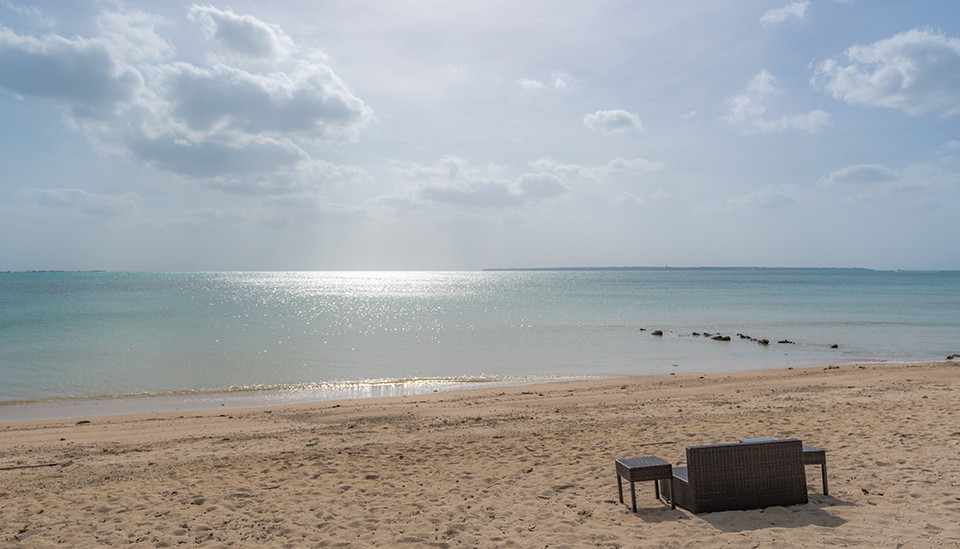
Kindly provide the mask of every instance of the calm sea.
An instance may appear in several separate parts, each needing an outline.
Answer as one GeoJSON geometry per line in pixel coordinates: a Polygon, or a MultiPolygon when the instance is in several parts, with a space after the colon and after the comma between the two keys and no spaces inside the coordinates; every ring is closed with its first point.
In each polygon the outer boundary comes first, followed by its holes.
{"type": "Polygon", "coordinates": [[[206,406],[412,393],[491,383],[510,384],[575,377],[724,371],[884,360],[940,360],[960,350],[960,272],[879,272],[863,270],[660,270],[646,271],[123,273],[0,273],[0,420],[16,418],[24,403],[52,402],[63,408],[106,397],[152,396],[155,402],[181,403],[191,399],[206,406]],[[730,335],[729,342],[694,336],[693,332],[730,335]],[[766,348],[738,334],[771,341],[766,348]]]}

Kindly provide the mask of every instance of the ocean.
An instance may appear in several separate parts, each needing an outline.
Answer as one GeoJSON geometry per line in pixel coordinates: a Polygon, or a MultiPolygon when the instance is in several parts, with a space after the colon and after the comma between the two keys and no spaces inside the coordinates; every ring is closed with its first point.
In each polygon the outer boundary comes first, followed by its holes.
{"type": "Polygon", "coordinates": [[[26,273],[0,273],[0,421],[91,414],[96,412],[180,409],[423,393],[439,390],[590,377],[726,371],[879,361],[940,360],[960,351],[960,272],[884,272],[867,270],[763,269],[651,269],[638,270],[427,272],[26,273]],[[730,342],[711,339],[717,334],[730,336],[730,342]]]}

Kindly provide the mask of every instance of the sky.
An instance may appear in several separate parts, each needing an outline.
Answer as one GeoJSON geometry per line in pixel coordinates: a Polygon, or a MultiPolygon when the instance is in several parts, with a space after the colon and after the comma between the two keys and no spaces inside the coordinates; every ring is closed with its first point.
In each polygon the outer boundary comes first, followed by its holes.
{"type": "Polygon", "coordinates": [[[232,271],[237,270],[474,270],[488,268],[627,266],[863,267],[877,269],[960,269],[960,3],[952,1],[814,0],[567,1],[563,0],[333,0],[316,2],[38,1],[0,1],[0,270],[232,271]]]}

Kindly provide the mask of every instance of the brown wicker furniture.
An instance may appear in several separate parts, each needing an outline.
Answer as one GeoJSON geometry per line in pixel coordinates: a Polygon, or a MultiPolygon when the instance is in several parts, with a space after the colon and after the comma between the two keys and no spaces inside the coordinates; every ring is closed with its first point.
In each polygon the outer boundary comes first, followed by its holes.
{"type": "MultiPolygon", "coordinates": [[[[694,513],[748,509],[799,504],[808,502],[802,443],[795,439],[788,439],[690,447],[686,449],[687,467],[672,467],[673,474],[671,495],[676,504],[694,513]]],[[[666,486],[667,482],[661,479],[660,483],[666,486]]]]}
{"type": "MultiPolygon", "coordinates": [[[[805,465],[821,465],[821,470],[823,491],[824,495],[829,495],[828,487],[825,450],[806,445],[802,445],[805,465]]],[[[746,439],[739,441],[742,443],[775,440],[775,438],[759,438],[755,439],[746,439]]]]}
{"type": "Polygon", "coordinates": [[[662,479],[665,483],[665,489],[669,490],[669,497],[672,509],[677,508],[674,500],[672,467],[670,463],[654,456],[644,456],[635,458],[619,459],[615,461],[620,503],[624,503],[623,496],[622,478],[626,478],[630,483],[633,513],[637,511],[635,488],[635,481],[654,481],[656,498],[660,499],[660,486],[656,481],[662,479]]]}

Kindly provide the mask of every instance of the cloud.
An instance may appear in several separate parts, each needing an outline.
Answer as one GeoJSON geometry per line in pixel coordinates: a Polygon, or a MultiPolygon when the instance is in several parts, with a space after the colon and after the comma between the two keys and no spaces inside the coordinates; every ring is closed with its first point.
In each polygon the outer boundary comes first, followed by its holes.
{"type": "Polygon", "coordinates": [[[41,38],[20,35],[0,26],[0,87],[18,96],[32,96],[49,99],[66,108],[76,117],[82,118],[106,116],[115,112],[124,104],[136,98],[145,83],[139,71],[117,60],[113,48],[104,39],[65,38],[55,35],[48,35],[41,38]]]}
{"type": "Polygon", "coordinates": [[[37,6],[21,6],[13,4],[8,0],[0,0],[0,5],[12,11],[18,15],[27,19],[39,26],[50,28],[56,27],[56,22],[54,18],[46,14],[37,6]]]}
{"type": "Polygon", "coordinates": [[[757,208],[766,209],[780,208],[797,202],[798,189],[796,185],[786,184],[770,184],[758,190],[738,198],[731,199],[727,201],[728,208],[753,209],[757,208]]]}
{"type": "Polygon", "coordinates": [[[831,125],[829,113],[821,110],[815,110],[803,115],[784,116],[778,119],[765,119],[766,104],[771,97],[782,92],[776,85],[776,79],[767,69],[762,69],[750,82],[746,90],[738,95],[728,99],[727,102],[730,106],[730,113],[721,118],[733,126],[739,127],[742,134],[765,133],[778,133],[792,129],[815,133],[822,131],[831,125]]]}
{"type": "Polygon", "coordinates": [[[530,198],[550,198],[557,197],[569,191],[569,189],[564,183],[562,179],[554,175],[546,173],[529,173],[523,175],[519,178],[517,187],[521,195],[530,198]]]}
{"type": "Polygon", "coordinates": [[[913,29],[866,46],[858,45],[851,46],[842,55],[850,64],[844,64],[836,59],[827,59],[819,65],[811,83],[814,87],[850,104],[899,109],[913,115],[937,113],[944,117],[960,112],[960,41],[929,29],[913,29]]]}
{"type": "Polygon", "coordinates": [[[372,117],[372,110],[348,90],[340,78],[328,66],[301,60],[290,74],[253,74],[237,68],[222,66],[204,69],[181,63],[165,66],[162,92],[171,107],[171,114],[192,130],[204,133],[223,133],[235,130],[247,134],[296,134],[325,141],[352,141],[358,137],[359,131],[372,117]]]}
{"type": "Polygon", "coordinates": [[[950,157],[956,153],[960,152],[960,141],[956,140],[951,140],[936,149],[937,154],[944,158],[950,157]]]}
{"type": "Polygon", "coordinates": [[[575,164],[560,164],[547,156],[530,163],[531,167],[538,170],[552,172],[565,179],[575,179],[596,182],[618,175],[633,176],[660,171],[666,167],[663,163],[640,158],[632,159],[625,159],[618,157],[602,165],[591,167],[587,167],[575,164]]]}
{"type": "Polygon", "coordinates": [[[789,4],[783,7],[769,10],[759,20],[761,24],[765,26],[771,24],[779,23],[791,17],[795,17],[800,19],[804,18],[810,3],[809,1],[804,1],[789,4]]]}
{"type": "Polygon", "coordinates": [[[188,9],[188,18],[201,26],[208,40],[212,39],[222,47],[231,52],[258,59],[282,58],[295,49],[292,39],[282,31],[279,26],[268,24],[250,15],[238,15],[229,10],[222,11],[212,6],[203,6],[195,4],[188,9]]]}
{"type": "Polygon", "coordinates": [[[561,71],[554,71],[551,76],[553,80],[553,87],[557,89],[563,89],[575,86],[581,82],[568,73],[561,71]]]}
{"type": "Polygon", "coordinates": [[[541,89],[548,85],[559,90],[578,85],[580,81],[568,73],[563,71],[554,71],[551,75],[551,81],[546,84],[542,81],[528,78],[521,78],[517,80],[518,85],[525,90],[534,90],[541,89]]]}
{"type": "Polygon", "coordinates": [[[898,173],[887,168],[881,164],[860,164],[848,166],[832,172],[828,175],[822,178],[817,184],[819,186],[842,185],[864,185],[888,183],[896,180],[900,177],[898,173]]]}
{"type": "Polygon", "coordinates": [[[131,139],[128,144],[138,158],[162,170],[197,177],[214,177],[224,175],[240,175],[267,172],[276,172],[285,168],[290,168],[309,157],[306,153],[289,141],[264,138],[257,138],[241,143],[221,142],[209,139],[192,142],[165,135],[155,139],[141,138],[131,139]]]}
{"type": "Polygon", "coordinates": [[[113,218],[138,211],[135,201],[138,195],[132,193],[125,193],[121,195],[112,195],[94,194],[78,189],[47,189],[37,191],[37,203],[41,206],[48,208],[65,209],[80,213],[90,218],[105,219],[113,218]]]}
{"type": "Polygon", "coordinates": [[[65,109],[65,122],[85,135],[106,154],[115,154],[222,189],[255,189],[259,192],[291,193],[308,183],[304,178],[319,163],[306,152],[306,145],[332,145],[355,141],[374,117],[372,109],[356,96],[330,67],[318,60],[325,57],[317,51],[299,51],[278,26],[210,7],[193,5],[187,13],[216,44],[248,60],[255,59],[259,64],[244,66],[213,55],[207,67],[176,61],[176,49],[156,31],[166,23],[161,17],[133,10],[102,12],[97,18],[97,33],[94,37],[23,36],[0,26],[0,87],[18,97],[31,96],[50,100],[65,109]]]}
{"type": "Polygon", "coordinates": [[[611,134],[624,133],[635,130],[644,131],[644,128],[638,115],[622,110],[603,110],[590,114],[585,115],[583,121],[585,126],[593,130],[597,130],[607,134],[611,134]]]}
{"type": "Polygon", "coordinates": [[[97,28],[101,34],[116,51],[116,57],[128,63],[149,62],[156,62],[168,59],[174,55],[176,51],[172,45],[157,34],[156,26],[167,24],[163,18],[139,11],[125,11],[123,12],[103,12],[97,19],[97,28]]]}
{"type": "Polygon", "coordinates": [[[570,191],[561,178],[550,173],[527,173],[514,180],[498,177],[494,174],[485,174],[482,170],[472,167],[465,160],[449,155],[444,157],[434,166],[425,166],[415,163],[396,163],[394,171],[402,183],[394,198],[412,202],[428,202],[451,205],[486,208],[505,208],[518,206],[543,199],[558,197],[570,191]]]}
{"type": "Polygon", "coordinates": [[[543,83],[537,80],[530,79],[526,78],[522,78],[517,81],[522,89],[529,90],[533,90],[543,88],[543,83]]]}

